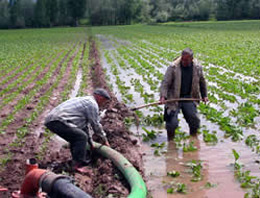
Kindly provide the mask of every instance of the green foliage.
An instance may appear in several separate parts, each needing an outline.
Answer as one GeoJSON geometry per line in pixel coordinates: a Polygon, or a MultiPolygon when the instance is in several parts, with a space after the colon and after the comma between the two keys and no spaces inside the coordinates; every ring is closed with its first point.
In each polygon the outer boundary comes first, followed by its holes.
{"type": "Polygon", "coordinates": [[[213,188],[217,186],[217,184],[213,184],[209,182],[207,182],[204,186],[206,189],[213,188]]]}
{"type": "Polygon", "coordinates": [[[215,144],[218,142],[218,139],[216,135],[216,131],[214,131],[211,133],[209,133],[209,131],[205,129],[203,130],[202,131],[203,135],[203,139],[206,143],[210,143],[215,144]]]}
{"type": "Polygon", "coordinates": [[[143,141],[147,142],[148,141],[155,139],[157,135],[155,131],[153,130],[150,131],[145,128],[146,127],[142,127],[142,128],[145,133],[146,134],[142,134],[143,138],[143,141]]]}
{"type": "Polygon", "coordinates": [[[180,144],[182,140],[183,141],[189,139],[190,137],[191,136],[187,135],[187,133],[180,131],[180,130],[179,126],[175,131],[175,135],[174,140],[178,145],[179,142],[180,144]]]}
{"type": "Polygon", "coordinates": [[[165,142],[164,142],[160,144],[159,143],[155,143],[151,144],[151,148],[152,147],[156,148],[161,149],[165,147],[165,142]]]}
{"type": "Polygon", "coordinates": [[[197,147],[193,145],[195,144],[194,143],[192,140],[191,142],[187,144],[184,142],[183,145],[183,152],[188,152],[197,151],[197,147]]]}
{"type": "Polygon", "coordinates": [[[239,162],[238,164],[238,160],[240,156],[238,152],[237,154],[237,151],[234,149],[232,149],[233,157],[234,155],[235,161],[234,165],[235,171],[236,169],[239,174],[240,172],[240,170],[242,166],[239,162]]]}
{"type": "Polygon", "coordinates": [[[240,156],[236,151],[235,149],[232,149],[233,154],[235,158],[235,162],[237,162],[237,160],[238,160],[240,156]]]}
{"type": "Polygon", "coordinates": [[[176,192],[179,193],[181,193],[186,194],[187,192],[187,188],[186,184],[182,183],[176,183],[178,184],[174,184],[172,187],[168,188],[167,187],[167,192],[168,194],[172,194],[176,192]]]}
{"type": "Polygon", "coordinates": [[[191,168],[191,170],[193,174],[191,181],[195,182],[200,181],[204,178],[203,177],[201,173],[202,165],[203,164],[199,161],[193,160],[192,161],[187,163],[186,165],[191,168]]]}
{"type": "Polygon", "coordinates": [[[135,124],[135,118],[131,117],[126,117],[124,120],[124,124],[128,127],[130,127],[134,122],[135,124]]]}
{"type": "Polygon", "coordinates": [[[165,146],[165,142],[164,142],[160,144],[159,143],[155,143],[151,144],[152,145],[150,146],[155,148],[154,153],[155,156],[161,156],[162,153],[164,153],[166,152],[162,150],[165,146]]]}
{"type": "Polygon", "coordinates": [[[223,112],[219,111],[218,111],[215,109],[205,105],[206,104],[201,104],[199,108],[202,113],[210,120],[219,124],[220,125],[220,129],[226,132],[225,136],[228,137],[232,137],[233,142],[234,141],[238,141],[242,139],[243,137],[243,133],[240,127],[232,125],[230,117],[225,117],[223,116],[223,112]]]}
{"type": "Polygon", "coordinates": [[[171,172],[167,172],[167,176],[169,176],[174,177],[172,178],[179,177],[180,176],[180,172],[176,171],[169,171],[171,172]]]}
{"type": "Polygon", "coordinates": [[[164,124],[163,114],[154,114],[151,116],[149,115],[145,117],[141,120],[141,122],[148,126],[162,126],[163,122],[164,124]]]}
{"type": "Polygon", "coordinates": [[[256,135],[249,135],[246,139],[245,141],[246,145],[250,147],[251,149],[252,147],[252,151],[256,151],[254,152],[259,153],[260,151],[260,140],[258,139],[257,139],[256,135]]]}
{"type": "Polygon", "coordinates": [[[245,171],[241,168],[243,168],[243,166],[237,162],[239,158],[240,157],[238,153],[233,149],[233,154],[235,158],[235,165],[234,163],[235,171],[235,175],[237,179],[240,183],[240,186],[243,188],[247,188],[251,189],[251,191],[246,193],[244,197],[259,197],[260,193],[259,188],[260,180],[258,177],[250,175],[251,172],[249,171],[245,171]]]}
{"type": "Polygon", "coordinates": [[[258,179],[254,182],[254,186],[253,184],[251,192],[246,193],[244,197],[247,198],[259,198],[260,196],[260,179],[258,179]]]}
{"type": "Polygon", "coordinates": [[[254,119],[255,117],[260,115],[260,114],[259,110],[256,110],[253,105],[247,102],[246,103],[242,103],[238,108],[236,112],[234,109],[231,113],[233,116],[237,117],[237,123],[241,124],[241,126],[247,127],[254,126],[255,122],[254,119]]]}

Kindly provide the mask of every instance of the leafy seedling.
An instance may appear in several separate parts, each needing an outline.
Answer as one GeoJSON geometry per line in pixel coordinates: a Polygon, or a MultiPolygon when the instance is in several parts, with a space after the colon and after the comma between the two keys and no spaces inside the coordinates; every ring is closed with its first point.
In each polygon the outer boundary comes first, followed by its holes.
{"type": "Polygon", "coordinates": [[[194,146],[194,142],[193,141],[187,144],[185,142],[183,145],[183,152],[190,152],[195,151],[198,149],[196,148],[198,147],[194,146]]]}
{"type": "Polygon", "coordinates": [[[148,141],[152,140],[156,138],[156,132],[153,130],[150,131],[148,130],[144,127],[141,128],[144,130],[145,134],[141,134],[143,135],[143,141],[147,142],[148,141]]]}
{"type": "Polygon", "coordinates": [[[176,171],[172,170],[174,171],[167,172],[167,176],[171,176],[171,177],[175,178],[180,176],[180,172],[176,171]]]}

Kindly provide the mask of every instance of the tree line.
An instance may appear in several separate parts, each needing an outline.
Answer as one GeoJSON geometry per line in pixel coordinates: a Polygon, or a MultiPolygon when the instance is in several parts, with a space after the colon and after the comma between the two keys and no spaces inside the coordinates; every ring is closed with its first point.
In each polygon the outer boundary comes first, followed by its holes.
{"type": "Polygon", "coordinates": [[[260,0],[0,0],[0,28],[21,28],[42,27],[65,26],[78,26],[79,24],[96,25],[121,25],[137,23],[152,23],[172,21],[210,20],[226,20],[249,19],[260,19],[260,0]]]}

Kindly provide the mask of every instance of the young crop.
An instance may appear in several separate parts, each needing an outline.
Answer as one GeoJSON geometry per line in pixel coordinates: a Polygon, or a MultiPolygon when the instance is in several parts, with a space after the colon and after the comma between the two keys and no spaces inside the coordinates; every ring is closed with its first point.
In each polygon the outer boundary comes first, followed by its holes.
{"type": "Polygon", "coordinates": [[[217,184],[213,184],[209,182],[208,182],[203,186],[207,189],[213,188],[217,186],[217,184]]]}
{"type": "Polygon", "coordinates": [[[240,156],[235,149],[232,149],[232,152],[235,159],[235,163],[234,164],[235,170],[240,170],[242,166],[240,166],[242,165],[238,163],[238,160],[240,156]]]}
{"type": "Polygon", "coordinates": [[[203,178],[202,173],[201,175],[202,163],[200,161],[192,160],[192,161],[187,163],[186,166],[190,167],[191,169],[191,171],[193,175],[191,181],[193,182],[197,182],[202,180],[203,178]]]}
{"type": "Polygon", "coordinates": [[[244,171],[243,168],[244,166],[237,162],[240,156],[236,151],[236,150],[233,149],[232,151],[235,158],[234,169],[235,167],[235,175],[237,179],[240,183],[240,186],[243,188],[251,189],[250,192],[247,192],[244,197],[250,198],[251,197],[259,197],[260,195],[259,186],[260,182],[260,178],[255,176],[249,175],[252,173],[249,171],[244,171]]]}
{"type": "Polygon", "coordinates": [[[225,136],[227,137],[231,137],[233,141],[238,141],[242,139],[243,139],[243,133],[241,127],[237,126],[231,124],[231,120],[230,117],[225,117],[223,116],[223,112],[217,110],[204,104],[201,104],[199,107],[200,110],[207,118],[208,119],[220,125],[220,129],[224,131],[225,131],[225,136]]]}
{"type": "Polygon", "coordinates": [[[180,131],[180,130],[179,126],[175,131],[175,134],[174,141],[178,143],[179,142],[189,139],[190,137],[187,133],[180,131]]]}
{"type": "Polygon", "coordinates": [[[207,130],[205,129],[203,130],[202,131],[203,135],[203,139],[206,143],[210,143],[214,145],[215,144],[218,142],[218,139],[216,135],[216,131],[214,131],[211,133],[207,130]]]}
{"type": "Polygon", "coordinates": [[[194,146],[194,142],[192,141],[188,143],[188,144],[184,142],[183,145],[183,152],[188,152],[197,151],[197,148],[198,147],[194,146]]]}
{"type": "Polygon", "coordinates": [[[260,153],[260,141],[257,137],[256,135],[249,135],[246,139],[245,141],[246,145],[250,147],[251,148],[253,152],[260,153]]]}
{"type": "Polygon", "coordinates": [[[142,128],[145,133],[141,135],[143,136],[143,140],[144,141],[146,141],[144,142],[149,141],[155,139],[157,137],[157,133],[153,130],[150,131],[148,130],[144,127],[142,127],[142,128]]]}
{"type": "Polygon", "coordinates": [[[172,170],[174,171],[167,172],[167,176],[169,176],[175,178],[180,176],[180,172],[176,171],[172,170]]]}
{"type": "Polygon", "coordinates": [[[166,151],[161,150],[165,147],[165,142],[164,142],[160,144],[159,143],[155,143],[151,144],[151,147],[155,148],[154,153],[154,155],[159,156],[166,151]]]}
{"type": "Polygon", "coordinates": [[[247,102],[246,103],[242,103],[238,108],[236,112],[235,110],[231,111],[231,113],[233,116],[237,117],[237,123],[244,127],[253,127],[255,124],[254,118],[260,115],[260,111],[255,109],[253,105],[247,102]]]}
{"type": "Polygon", "coordinates": [[[177,193],[181,193],[186,194],[187,192],[187,188],[186,184],[182,183],[175,183],[177,184],[173,184],[171,187],[167,188],[167,193],[170,194],[177,193]]]}
{"type": "Polygon", "coordinates": [[[148,115],[149,116],[143,117],[144,118],[140,121],[144,124],[148,126],[162,126],[163,122],[164,124],[163,114],[153,114],[152,116],[148,115]]]}

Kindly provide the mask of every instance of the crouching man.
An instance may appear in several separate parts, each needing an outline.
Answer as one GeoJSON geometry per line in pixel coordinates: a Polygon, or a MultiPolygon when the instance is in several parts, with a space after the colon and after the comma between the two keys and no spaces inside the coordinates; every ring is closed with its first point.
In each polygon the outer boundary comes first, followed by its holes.
{"type": "Polygon", "coordinates": [[[110,97],[106,90],[102,89],[95,89],[93,96],[77,97],[68,100],[62,103],[53,109],[48,115],[45,120],[45,126],[51,131],[70,143],[70,148],[73,161],[73,166],[74,170],[80,172],[84,172],[84,168],[89,162],[90,156],[87,156],[86,146],[88,143],[90,147],[93,148],[93,141],[88,129],[89,124],[96,135],[98,135],[103,141],[103,145],[110,146],[105,134],[99,121],[99,107],[103,107],[110,99],[110,97]]]}

